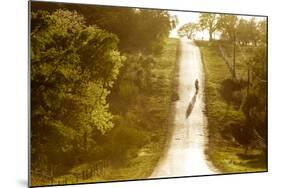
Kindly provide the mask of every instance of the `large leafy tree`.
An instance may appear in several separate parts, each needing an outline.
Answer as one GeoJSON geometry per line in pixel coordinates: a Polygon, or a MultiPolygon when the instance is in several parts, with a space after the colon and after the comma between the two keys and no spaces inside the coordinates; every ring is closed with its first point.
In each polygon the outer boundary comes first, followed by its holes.
{"type": "Polygon", "coordinates": [[[136,24],[137,25],[133,26],[135,29],[132,35],[131,41],[135,41],[132,46],[133,46],[143,52],[150,53],[157,53],[161,52],[164,40],[164,39],[168,37],[169,33],[169,32],[174,25],[172,21],[170,21],[170,19],[169,15],[167,11],[157,10],[151,10],[141,9],[136,13],[137,15],[135,22],[136,24]]]}
{"type": "Polygon", "coordinates": [[[240,43],[247,44],[251,43],[257,46],[258,38],[259,40],[259,35],[258,26],[256,21],[255,18],[252,18],[252,19],[248,21],[245,19],[241,18],[237,26],[237,37],[240,43]]]}
{"type": "Polygon", "coordinates": [[[223,38],[230,41],[234,41],[236,36],[237,28],[239,21],[237,16],[235,15],[220,15],[220,17],[218,19],[218,31],[219,29],[222,33],[222,38],[223,38]]]}
{"type": "Polygon", "coordinates": [[[47,168],[51,168],[53,164],[58,164],[59,160],[64,160],[67,155],[75,150],[78,151],[87,150],[91,147],[94,148],[93,138],[89,136],[93,131],[97,131],[103,134],[113,127],[112,116],[108,109],[106,98],[118,74],[124,58],[120,54],[117,47],[118,43],[118,39],[115,35],[93,26],[86,26],[84,18],[76,12],[58,10],[52,13],[44,11],[32,12],[31,39],[31,109],[32,135],[31,139],[32,145],[32,162],[42,162],[47,168]]]}
{"type": "Polygon", "coordinates": [[[197,23],[186,23],[188,24],[184,24],[178,31],[178,34],[181,36],[188,36],[186,37],[190,39],[194,36],[193,35],[199,28],[197,23]]]}
{"type": "Polygon", "coordinates": [[[239,23],[237,27],[237,32],[239,43],[241,43],[245,45],[249,43],[250,41],[251,36],[250,33],[250,29],[249,24],[247,20],[241,18],[239,21],[239,23]]]}
{"type": "Polygon", "coordinates": [[[32,2],[32,10],[43,10],[54,11],[58,9],[66,9],[76,11],[84,16],[85,18],[86,25],[96,25],[103,29],[104,29],[117,35],[120,40],[119,47],[123,52],[130,52],[158,53],[162,49],[163,38],[169,35],[169,31],[175,26],[175,19],[171,20],[168,11],[158,10],[154,10],[131,8],[115,7],[113,8],[108,6],[85,5],[58,3],[32,2]]]}
{"type": "Polygon", "coordinates": [[[206,13],[202,13],[201,15],[200,13],[199,22],[200,26],[202,30],[207,29],[209,34],[209,40],[212,41],[213,39],[213,33],[217,30],[218,26],[218,15],[216,14],[206,13]]]}

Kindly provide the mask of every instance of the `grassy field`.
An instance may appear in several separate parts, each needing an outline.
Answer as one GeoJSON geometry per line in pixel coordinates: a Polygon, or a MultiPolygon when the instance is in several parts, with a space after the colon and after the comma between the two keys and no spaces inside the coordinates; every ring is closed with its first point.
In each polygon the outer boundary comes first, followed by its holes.
{"type": "Polygon", "coordinates": [[[176,79],[178,44],[178,39],[167,39],[164,46],[163,52],[158,56],[153,57],[155,62],[151,71],[151,77],[152,83],[150,92],[140,94],[142,99],[140,104],[136,102],[135,106],[131,106],[131,112],[134,113],[142,124],[149,124],[150,129],[148,128],[145,133],[149,135],[149,142],[141,148],[136,148],[132,149],[131,154],[127,156],[126,161],[119,164],[107,164],[97,167],[97,165],[93,163],[82,164],[70,170],[69,174],[58,177],[53,180],[53,184],[70,183],[102,182],[106,181],[138,179],[143,179],[149,177],[153,171],[163,153],[164,153],[169,135],[170,129],[172,129],[170,118],[172,100],[176,98],[176,84],[175,79],[176,79]],[[89,176],[87,174],[90,169],[94,169],[94,174],[92,171],[89,176]],[[147,112],[142,111],[149,109],[147,112]],[[147,116],[143,116],[144,112],[147,116]]]}
{"type": "MultiPolygon", "coordinates": [[[[253,54],[253,51],[258,47],[252,46],[250,46],[236,45],[236,73],[238,77],[238,78],[245,79],[246,79],[247,75],[247,63],[245,63],[249,57],[253,54]]],[[[220,44],[223,50],[229,58],[231,60],[233,60],[233,45],[228,43],[229,42],[220,42],[220,44]]],[[[215,45],[217,45],[216,43],[215,45]]]]}
{"type": "MultiPolygon", "coordinates": [[[[266,169],[265,157],[261,152],[261,150],[256,148],[250,149],[247,155],[244,154],[245,149],[225,136],[223,131],[227,124],[233,121],[242,122],[245,120],[244,114],[242,113],[239,105],[234,105],[223,98],[221,92],[222,82],[231,77],[230,72],[227,67],[219,52],[217,45],[206,42],[198,42],[197,43],[200,48],[202,57],[204,64],[206,84],[205,88],[209,135],[209,141],[206,153],[216,167],[225,173],[244,172],[248,172],[265,171],[266,169]]],[[[237,71],[240,75],[243,73],[245,66],[241,65],[237,65],[237,71]]],[[[228,52],[230,55],[230,47],[228,52]]],[[[243,58],[238,56],[238,59],[243,58]]]]}

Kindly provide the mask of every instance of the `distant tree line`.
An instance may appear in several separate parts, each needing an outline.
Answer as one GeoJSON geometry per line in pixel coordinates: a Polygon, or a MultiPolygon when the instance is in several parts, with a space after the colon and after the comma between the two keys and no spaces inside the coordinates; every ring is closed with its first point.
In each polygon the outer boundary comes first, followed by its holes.
{"type": "Polygon", "coordinates": [[[266,21],[257,21],[254,17],[250,19],[246,19],[235,15],[220,14],[206,13],[201,13],[199,17],[199,22],[197,23],[194,22],[185,24],[179,28],[178,32],[180,36],[185,36],[189,38],[197,32],[204,31],[204,30],[208,31],[209,37],[209,41],[212,41],[214,39],[214,35],[217,31],[220,35],[220,40],[233,41],[236,36],[236,42],[243,45],[249,44],[257,46],[259,42],[260,43],[264,43],[266,38],[266,33],[265,28],[266,30],[266,21]]]}

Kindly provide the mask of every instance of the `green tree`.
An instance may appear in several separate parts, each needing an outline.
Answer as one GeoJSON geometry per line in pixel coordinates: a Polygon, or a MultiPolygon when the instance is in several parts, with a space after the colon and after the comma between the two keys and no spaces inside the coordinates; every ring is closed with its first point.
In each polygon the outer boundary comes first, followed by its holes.
{"type": "Polygon", "coordinates": [[[262,44],[260,45],[266,45],[267,41],[266,42],[267,38],[267,21],[268,20],[264,19],[260,21],[260,23],[259,21],[257,25],[258,37],[258,42],[262,44]]]}
{"type": "Polygon", "coordinates": [[[232,43],[233,45],[233,53],[232,58],[233,56],[232,73],[233,79],[236,79],[236,49],[237,35],[238,17],[235,15],[220,15],[219,19],[218,20],[218,29],[222,32],[221,37],[221,38],[226,40],[232,43]]]}
{"type": "Polygon", "coordinates": [[[192,38],[195,32],[199,30],[198,24],[194,23],[186,23],[188,24],[184,24],[180,29],[179,27],[178,34],[181,36],[186,36],[190,39],[192,38]]]}
{"type": "Polygon", "coordinates": [[[163,39],[169,35],[169,31],[174,27],[175,27],[176,21],[173,17],[171,20],[168,11],[160,10],[154,10],[131,8],[102,6],[93,5],[73,4],[48,3],[44,2],[32,2],[32,10],[47,10],[52,12],[58,9],[65,9],[69,10],[76,11],[84,16],[86,25],[95,25],[103,29],[113,33],[117,35],[120,40],[119,47],[123,52],[130,52],[154,53],[158,53],[161,51],[163,39]]]}
{"type": "Polygon", "coordinates": [[[241,18],[239,21],[239,23],[237,27],[237,36],[239,43],[242,43],[244,45],[248,44],[250,41],[251,36],[250,33],[250,29],[249,24],[247,20],[241,18]]]}
{"type": "Polygon", "coordinates": [[[218,19],[218,31],[219,29],[222,33],[222,38],[227,40],[232,41],[237,40],[235,39],[237,30],[238,22],[239,21],[237,16],[235,15],[220,15],[218,19]]]}
{"type": "Polygon", "coordinates": [[[217,30],[218,26],[218,16],[216,14],[206,13],[202,13],[201,15],[200,13],[199,22],[200,26],[202,30],[207,29],[209,34],[209,41],[212,41],[213,39],[213,33],[217,30]]]}
{"type": "Polygon", "coordinates": [[[256,46],[257,46],[258,39],[259,35],[258,32],[259,34],[257,23],[254,17],[249,21],[249,34],[250,38],[249,36],[251,42],[256,46]]]}
{"type": "Polygon", "coordinates": [[[118,50],[118,38],[113,34],[105,31],[94,26],[86,26],[84,18],[76,12],[58,10],[51,13],[44,11],[32,12],[31,50],[31,106],[32,110],[31,115],[31,120],[32,124],[31,128],[32,160],[33,164],[39,162],[44,158],[43,164],[49,168],[55,164],[63,165],[66,158],[73,150],[78,148],[77,151],[88,150],[91,146],[89,145],[94,138],[88,136],[94,131],[98,131],[102,134],[109,130],[113,127],[112,116],[108,109],[106,98],[118,74],[124,60],[118,50]]]}
{"type": "Polygon", "coordinates": [[[256,133],[258,138],[260,138],[263,143],[263,146],[266,146],[267,134],[267,76],[267,54],[265,45],[261,45],[255,49],[253,55],[247,59],[251,77],[250,78],[248,86],[248,90],[247,94],[244,98],[244,101],[242,105],[242,110],[245,115],[247,119],[247,124],[252,130],[252,131],[256,133]]]}

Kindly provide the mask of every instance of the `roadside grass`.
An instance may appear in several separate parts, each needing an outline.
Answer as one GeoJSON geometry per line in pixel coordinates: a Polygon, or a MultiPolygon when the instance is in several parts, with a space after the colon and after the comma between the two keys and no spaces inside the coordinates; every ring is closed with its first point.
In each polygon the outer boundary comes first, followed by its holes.
{"type": "Polygon", "coordinates": [[[112,181],[132,180],[143,179],[148,178],[151,174],[160,157],[162,156],[163,152],[164,138],[160,140],[163,143],[157,142],[159,143],[151,143],[147,145],[139,151],[138,155],[133,157],[128,158],[127,163],[117,166],[113,166],[111,165],[103,168],[99,168],[95,175],[90,177],[82,178],[81,173],[82,171],[86,171],[94,166],[92,163],[87,163],[76,167],[71,170],[71,173],[59,177],[54,179],[52,185],[61,184],[66,184],[89,183],[94,183],[112,181]],[[76,174],[80,174],[81,175],[77,178],[76,174]]]}
{"type": "Polygon", "coordinates": [[[77,183],[98,182],[123,180],[142,179],[148,178],[152,173],[160,158],[164,154],[167,143],[169,139],[170,133],[173,126],[171,119],[172,101],[177,99],[176,78],[178,47],[179,42],[178,39],[169,39],[165,42],[163,51],[160,55],[153,57],[156,63],[153,66],[151,72],[151,77],[152,83],[150,91],[146,93],[141,93],[142,102],[140,103],[136,102],[135,106],[129,108],[134,108],[133,112],[141,123],[145,125],[149,124],[148,128],[144,131],[149,137],[149,142],[140,148],[133,148],[129,150],[125,161],[119,164],[110,164],[99,169],[99,173],[90,177],[84,178],[78,178],[73,174],[78,174],[91,168],[92,164],[90,163],[80,165],[71,170],[71,173],[55,178],[54,183],[62,183],[66,181],[69,183],[77,183]],[[148,109],[150,111],[143,112],[148,109]]]}
{"type": "MultiPolygon", "coordinates": [[[[127,159],[126,165],[119,168],[114,167],[110,169],[110,174],[106,177],[105,181],[118,180],[141,179],[149,177],[152,173],[160,158],[163,155],[169,135],[169,131],[172,125],[170,121],[170,116],[172,97],[174,94],[175,88],[174,82],[176,71],[178,47],[178,39],[167,39],[162,53],[158,57],[154,57],[156,62],[152,69],[152,81],[151,92],[145,95],[144,105],[151,111],[145,113],[150,117],[142,117],[142,121],[151,124],[150,127],[152,127],[151,132],[147,132],[150,136],[150,142],[136,152],[136,154],[127,159]],[[149,118],[149,121],[145,120],[149,118]]],[[[142,106],[138,106],[138,110],[142,110],[142,106]]]]}
{"type": "MultiPolygon", "coordinates": [[[[245,148],[237,144],[228,138],[225,138],[223,132],[224,128],[231,122],[243,122],[245,119],[244,115],[241,111],[239,106],[231,104],[223,98],[220,92],[222,81],[232,77],[223,59],[220,55],[217,45],[218,44],[201,41],[196,42],[200,48],[202,59],[204,64],[205,76],[205,94],[208,120],[209,142],[206,151],[205,151],[208,157],[219,170],[223,173],[249,172],[266,171],[266,160],[261,150],[254,148],[250,149],[246,155],[244,154],[245,148]]],[[[237,66],[238,73],[242,73],[245,69],[245,66],[237,66]]],[[[229,46],[228,52],[231,48],[229,46]]]]}
{"type": "MultiPolygon", "coordinates": [[[[236,72],[238,76],[238,78],[245,79],[246,79],[247,75],[247,63],[244,62],[251,56],[253,52],[257,47],[253,46],[237,45],[236,46],[236,72]]],[[[230,59],[232,60],[233,58],[233,44],[229,44],[229,42],[220,42],[222,48],[229,58],[230,59]]]]}

